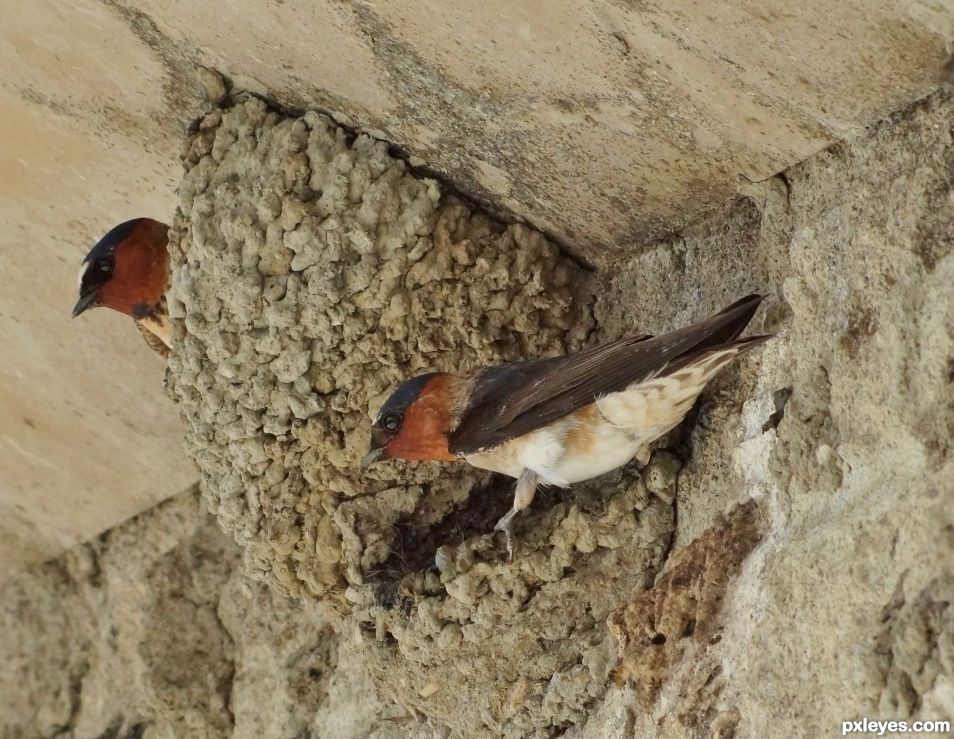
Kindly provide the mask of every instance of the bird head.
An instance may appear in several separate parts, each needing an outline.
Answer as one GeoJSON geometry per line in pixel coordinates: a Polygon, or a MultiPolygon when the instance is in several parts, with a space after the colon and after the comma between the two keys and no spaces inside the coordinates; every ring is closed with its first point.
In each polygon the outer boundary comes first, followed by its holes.
{"type": "Polygon", "coordinates": [[[138,218],[119,224],[108,232],[86,255],[79,272],[79,298],[72,315],[76,317],[90,308],[105,306],[131,316],[155,305],[166,290],[169,273],[169,257],[167,248],[168,226],[148,218],[138,218]]]}
{"type": "Polygon", "coordinates": [[[455,377],[442,373],[432,373],[418,376],[403,383],[385,402],[375,418],[371,428],[370,450],[361,462],[361,470],[381,459],[431,460],[452,461],[458,460],[448,450],[448,436],[451,430],[454,415],[455,377]]]}

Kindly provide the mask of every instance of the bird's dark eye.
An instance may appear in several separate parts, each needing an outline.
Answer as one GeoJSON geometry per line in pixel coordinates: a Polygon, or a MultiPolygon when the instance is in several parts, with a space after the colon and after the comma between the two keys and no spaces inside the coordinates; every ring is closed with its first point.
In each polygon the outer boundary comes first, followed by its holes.
{"type": "Polygon", "coordinates": [[[112,255],[108,255],[98,260],[98,268],[102,273],[107,274],[111,273],[114,269],[115,261],[114,257],[112,255]]]}
{"type": "Polygon", "coordinates": [[[396,431],[400,428],[402,421],[401,415],[396,413],[391,413],[382,418],[381,425],[389,431],[396,431]]]}

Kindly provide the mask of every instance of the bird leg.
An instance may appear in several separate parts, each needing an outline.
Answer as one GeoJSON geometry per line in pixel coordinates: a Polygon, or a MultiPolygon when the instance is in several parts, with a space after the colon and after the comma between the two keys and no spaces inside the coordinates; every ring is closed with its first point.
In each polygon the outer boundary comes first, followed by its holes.
{"type": "Polygon", "coordinates": [[[513,521],[516,515],[531,505],[537,486],[537,475],[535,471],[525,468],[516,483],[513,505],[509,512],[496,523],[494,530],[501,531],[505,533],[509,558],[512,562],[514,550],[513,531],[513,521]]]}

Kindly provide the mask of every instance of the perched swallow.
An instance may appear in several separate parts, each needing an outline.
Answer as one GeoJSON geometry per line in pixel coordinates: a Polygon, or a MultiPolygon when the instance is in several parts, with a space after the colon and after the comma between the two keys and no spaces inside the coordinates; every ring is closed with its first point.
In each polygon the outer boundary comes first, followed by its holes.
{"type": "Polygon", "coordinates": [[[566,487],[619,468],[635,458],[645,464],[649,456],[648,445],[679,424],[709,381],[734,358],[772,337],[763,335],[739,338],[763,299],[751,294],[710,318],[661,336],[642,335],[626,338],[566,356],[509,363],[466,374],[430,373],[408,380],[389,397],[373,421],[370,450],[361,463],[362,470],[380,459],[459,461],[517,478],[513,507],[494,527],[505,533],[511,556],[513,517],[530,505],[538,484],[566,487]]]}
{"type": "Polygon", "coordinates": [[[88,309],[103,306],[132,317],[148,345],[163,356],[168,356],[170,346],[168,313],[165,295],[169,279],[168,226],[148,218],[138,218],[121,223],[109,231],[89,252],[82,263],[79,274],[79,299],[71,314],[76,317],[88,309]]]}

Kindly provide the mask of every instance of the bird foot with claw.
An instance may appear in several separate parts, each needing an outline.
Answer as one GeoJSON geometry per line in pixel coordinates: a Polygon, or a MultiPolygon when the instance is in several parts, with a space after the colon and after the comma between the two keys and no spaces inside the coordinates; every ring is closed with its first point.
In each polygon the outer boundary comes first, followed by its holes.
{"type": "Polygon", "coordinates": [[[494,531],[499,531],[505,534],[507,552],[508,552],[508,561],[512,562],[515,551],[515,538],[513,532],[513,519],[516,512],[512,510],[498,521],[494,528],[494,531]]]}

